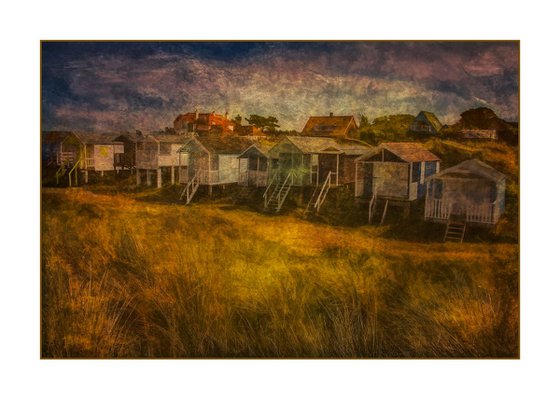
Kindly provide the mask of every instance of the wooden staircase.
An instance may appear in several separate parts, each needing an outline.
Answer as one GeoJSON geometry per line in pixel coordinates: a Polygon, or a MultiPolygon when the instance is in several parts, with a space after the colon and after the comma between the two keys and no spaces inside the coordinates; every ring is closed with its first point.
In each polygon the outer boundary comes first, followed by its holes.
{"type": "Polygon", "coordinates": [[[273,211],[278,212],[280,211],[289,192],[293,185],[294,181],[293,176],[293,172],[290,172],[283,181],[279,180],[273,180],[269,185],[263,195],[264,199],[264,207],[265,211],[273,211]]]}
{"type": "Polygon", "coordinates": [[[447,223],[445,234],[442,242],[453,242],[462,243],[465,235],[466,227],[466,220],[455,220],[449,219],[447,223]]]}
{"type": "Polygon", "coordinates": [[[332,172],[329,172],[322,186],[316,185],[311,197],[308,203],[304,212],[304,216],[308,214],[312,209],[316,213],[318,213],[325,200],[331,186],[332,178],[332,172]]]}
{"type": "Polygon", "coordinates": [[[72,187],[72,185],[77,186],[78,184],[78,174],[79,166],[82,158],[78,158],[75,162],[71,159],[62,160],[58,169],[55,174],[55,179],[57,186],[63,178],[68,177],[68,187],[72,187]]]}
{"type": "Polygon", "coordinates": [[[188,205],[192,200],[197,191],[200,186],[201,179],[201,175],[200,170],[195,173],[195,174],[193,178],[186,184],[180,196],[180,200],[184,198],[185,198],[185,204],[188,205]]]}

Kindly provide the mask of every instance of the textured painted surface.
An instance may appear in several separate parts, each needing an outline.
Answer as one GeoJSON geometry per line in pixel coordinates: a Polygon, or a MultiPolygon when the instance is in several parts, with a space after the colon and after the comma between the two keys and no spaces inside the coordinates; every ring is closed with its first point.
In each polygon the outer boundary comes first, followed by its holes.
{"type": "Polygon", "coordinates": [[[339,115],[366,115],[370,118],[390,114],[403,113],[416,115],[421,110],[431,110],[445,123],[452,123],[464,109],[482,106],[490,107],[507,120],[518,120],[519,43],[421,43],[415,42],[351,43],[86,43],[42,43],[42,85],[43,129],[122,130],[150,130],[170,126],[177,114],[196,109],[246,115],[254,113],[277,116],[282,129],[301,130],[310,115],[327,115],[331,111],[339,115]]]}

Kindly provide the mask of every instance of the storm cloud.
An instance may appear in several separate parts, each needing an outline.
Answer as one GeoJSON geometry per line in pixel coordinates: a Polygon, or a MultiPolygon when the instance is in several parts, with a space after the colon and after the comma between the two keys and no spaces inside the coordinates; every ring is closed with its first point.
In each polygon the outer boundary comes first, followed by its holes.
{"type": "Polygon", "coordinates": [[[443,122],[451,123],[458,119],[461,112],[469,108],[484,106],[494,109],[499,116],[508,120],[518,120],[519,47],[517,42],[196,42],[181,43],[177,42],[43,42],[42,47],[42,129],[106,131],[134,130],[152,131],[170,126],[177,115],[195,109],[242,115],[257,114],[277,116],[282,128],[301,130],[308,116],[329,114],[377,116],[400,113],[417,114],[421,109],[435,112],[443,122]]]}

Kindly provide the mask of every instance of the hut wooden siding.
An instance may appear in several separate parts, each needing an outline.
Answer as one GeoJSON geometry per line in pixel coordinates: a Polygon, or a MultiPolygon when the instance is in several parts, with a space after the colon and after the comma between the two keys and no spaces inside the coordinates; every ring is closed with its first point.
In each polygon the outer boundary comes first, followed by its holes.
{"type": "Polygon", "coordinates": [[[465,129],[461,131],[461,137],[465,139],[472,139],[493,140],[497,140],[498,136],[497,135],[497,130],[471,129],[465,129]]]}
{"type": "Polygon", "coordinates": [[[136,165],[138,169],[143,169],[150,170],[157,169],[161,167],[177,167],[179,164],[179,156],[178,151],[181,147],[189,138],[181,135],[157,134],[150,134],[138,140],[136,148],[136,165]]]}
{"type": "Polygon", "coordinates": [[[178,150],[180,165],[180,183],[187,183],[198,174],[200,178],[200,183],[204,185],[210,185],[237,183],[239,182],[239,155],[248,147],[253,143],[249,140],[244,138],[230,136],[224,137],[206,137],[192,138],[178,150]]]}
{"type": "Polygon", "coordinates": [[[413,201],[424,196],[426,180],[429,176],[435,174],[439,169],[439,158],[425,149],[419,143],[387,143],[381,145],[373,151],[356,159],[356,175],[355,196],[369,198],[375,194],[378,198],[393,200],[413,201]]]}
{"type": "Polygon", "coordinates": [[[436,135],[440,132],[443,126],[434,113],[426,111],[421,111],[410,125],[409,130],[415,133],[436,135]]]}
{"type": "Polygon", "coordinates": [[[472,159],[445,170],[429,178],[425,206],[424,219],[431,221],[445,223],[451,218],[464,219],[467,223],[483,225],[492,225],[497,223],[505,208],[505,193],[506,179],[505,175],[497,171],[488,165],[476,159],[472,159]]]}
{"type": "Polygon", "coordinates": [[[113,171],[115,168],[114,163],[115,145],[114,141],[115,135],[113,134],[85,133],[75,133],[75,135],[81,144],[80,158],[81,160],[80,169],[99,172],[113,171]]]}
{"type": "Polygon", "coordinates": [[[123,134],[118,136],[114,139],[115,155],[114,163],[116,168],[122,170],[126,169],[130,170],[136,167],[136,149],[138,140],[142,137],[138,134],[123,134]]]}
{"type": "Polygon", "coordinates": [[[268,151],[271,147],[261,145],[253,144],[238,157],[239,161],[239,185],[250,186],[263,187],[267,186],[268,180],[268,174],[269,162],[268,151]]]}
{"type": "Polygon", "coordinates": [[[319,184],[324,181],[331,172],[331,185],[337,185],[349,183],[354,183],[355,168],[349,166],[349,162],[371,150],[371,146],[363,142],[346,138],[336,138],[300,136],[287,136],[269,150],[269,156],[271,160],[269,174],[272,178],[275,174],[286,175],[291,171],[294,175],[294,186],[310,186],[319,184]]]}

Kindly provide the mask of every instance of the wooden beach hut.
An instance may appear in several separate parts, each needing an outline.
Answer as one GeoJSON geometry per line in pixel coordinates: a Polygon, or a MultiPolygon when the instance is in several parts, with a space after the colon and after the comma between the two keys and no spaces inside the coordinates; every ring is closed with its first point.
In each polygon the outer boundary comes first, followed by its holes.
{"type": "Polygon", "coordinates": [[[381,200],[384,205],[383,215],[380,221],[383,221],[389,205],[393,205],[403,207],[407,215],[410,209],[410,202],[425,196],[427,178],[439,172],[440,159],[435,155],[424,148],[421,144],[412,142],[403,142],[401,143],[385,143],[380,145],[372,151],[358,158],[355,163],[356,173],[355,197],[369,201],[369,219],[371,223],[376,203],[381,200]]]}
{"type": "Polygon", "coordinates": [[[179,155],[178,151],[181,147],[190,138],[187,136],[170,134],[156,133],[143,136],[137,140],[135,161],[137,172],[137,185],[142,184],[142,178],[145,177],[146,185],[152,186],[152,173],[155,172],[156,180],[156,184],[158,188],[162,187],[164,173],[170,177],[171,184],[175,184],[175,177],[179,167],[179,155]]]}
{"type": "Polygon", "coordinates": [[[95,133],[61,132],[48,132],[43,135],[42,142],[42,152],[43,162],[46,167],[57,165],[57,170],[55,176],[56,181],[64,180],[68,179],[69,186],[78,185],[79,181],[78,176],[80,171],[86,184],[88,182],[90,173],[100,174],[102,176],[107,172],[115,170],[114,160],[116,152],[121,150],[115,147],[114,139],[115,135],[111,134],[95,133]]]}
{"type": "Polygon", "coordinates": [[[268,183],[268,177],[269,159],[268,152],[272,146],[267,144],[259,143],[254,143],[239,155],[239,184],[243,186],[256,187],[266,187],[268,183]]]}
{"type": "Polygon", "coordinates": [[[329,137],[287,136],[269,150],[270,163],[268,185],[265,194],[265,208],[269,208],[279,211],[288,193],[292,187],[313,187],[317,189],[311,196],[309,204],[316,204],[315,209],[318,210],[330,188],[342,185],[353,184],[355,171],[354,160],[372,149],[371,145],[358,140],[341,137],[337,138],[329,137]]]}
{"type": "Polygon", "coordinates": [[[180,183],[186,184],[181,197],[186,199],[186,204],[190,203],[199,186],[207,186],[210,194],[213,186],[220,185],[237,184],[240,178],[239,167],[239,155],[254,143],[246,138],[235,136],[206,136],[204,137],[192,137],[178,149],[180,172],[180,183]]]}
{"type": "Polygon", "coordinates": [[[448,224],[444,240],[457,240],[462,241],[466,227],[469,224],[489,227],[495,225],[505,210],[505,196],[506,176],[478,159],[471,159],[444,170],[430,177],[428,181],[424,215],[424,220],[448,224]]]}

